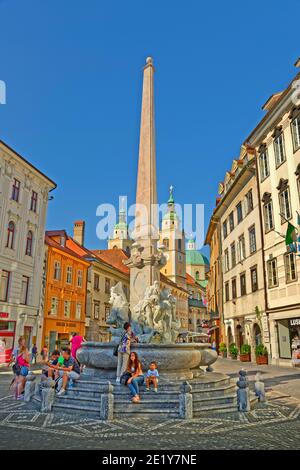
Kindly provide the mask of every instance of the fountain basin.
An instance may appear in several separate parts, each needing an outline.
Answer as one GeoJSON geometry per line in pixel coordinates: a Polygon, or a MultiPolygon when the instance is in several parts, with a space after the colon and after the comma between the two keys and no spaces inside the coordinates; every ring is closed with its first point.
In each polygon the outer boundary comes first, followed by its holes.
{"type": "MultiPolygon", "coordinates": [[[[199,376],[202,372],[199,366],[209,366],[217,360],[217,353],[210,348],[210,344],[206,343],[177,343],[175,344],[132,344],[131,351],[136,351],[142,363],[144,371],[148,370],[151,361],[157,362],[160,377],[172,379],[189,379],[199,376]]],[[[85,375],[95,376],[105,379],[112,379],[116,378],[117,359],[113,354],[116,345],[113,343],[89,342],[85,342],[77,352],[77,357],[80,363],[85,365],[85,375]]]]}

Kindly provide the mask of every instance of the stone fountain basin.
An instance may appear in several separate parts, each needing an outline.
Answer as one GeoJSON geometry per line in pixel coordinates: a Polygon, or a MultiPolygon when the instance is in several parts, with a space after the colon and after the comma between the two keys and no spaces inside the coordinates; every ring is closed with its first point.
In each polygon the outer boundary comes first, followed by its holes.
{"type": "MultiPolygon", "coordinates": [[[[200,366],[209,366],[217,360],[217,355],[216,351],[212,350],[210,343],[187,343],[165,344],[139,344],[131,344],[131,351],[136,351],[142,363],[144,372],[148,369],[151,361],[157,362],[159,373],[161,377],[165,376],[170,378],[179,379],[193,378],[201,373],[200,366]]],[[[85,374],[107,378],[115,378],[117,365],[117,359],[113,354],[116,345],[113,343],[89,342],[85,342],[77,352],[77,357],[80,363],[86,365],[85,374]]]]}

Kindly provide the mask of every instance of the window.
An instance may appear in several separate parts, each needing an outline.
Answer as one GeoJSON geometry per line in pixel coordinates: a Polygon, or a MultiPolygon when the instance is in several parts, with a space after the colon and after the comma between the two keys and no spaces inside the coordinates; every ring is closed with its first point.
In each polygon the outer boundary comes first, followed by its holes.
{"type": "Polygon", "coordinates": [[[110,308],[109,304],[105,304],[105,323],[110,314],[110,308]]]}
{"type": "Polygon", "coordinates": [[[232,211],[229,215],[229,222],[230,232],[232,232],[234,228],[234,215],[232,211]]]}
{"type": "Polygon", "coordinates": [[[255,226],[253,226],[249,228],[249,244],[250,254],[254,254],[252,253],[256,252],[256,239],[255,226]]]}
{"type": "Polygon", "coordinates": [[[7,302],[8,300],[9,289],[10,281],[10,272],[5,270],[2,270],[1,274],[0,287],[0,301],[7,302]]]}
{"type": "Polygon", "coordinates": [[[300,115],[298,115],[291,123],[292,134],[294,151],[298,150],[300,147],[300,115]]]}
{"type": "Polygon", "coordinates": [[[269,168],[268,153],[266,147],[265,150],[260,153],[259,158],[260,173],[261,181],[265,179],[269,176],[270,172],[269,168]]]}
{"type": "Polygon", "coordinates": [[[27,236],[26,243],[26,247],[25,254],[28,256],[32,256],[33,239],[33,235],[32,231],[28,231],[27,236]]]}
{"type": "Polygon", "coordinates": [[[98,274],[94,274],[94,290],[99,291],[100,289],[100,278],[98,274]]]}
{"type": "Polygon", "coordinates": [[[182,240],[180,239],[178,239],[178,250],[181,251],[182,247],[182,240]]]}
{"type": "Polygon", "coordinates": [[[20,303],[24,305],[27,305],[28,300],[29,282],[29,277],[25,276],[22,276],[21,292],[20,303]]]}
{"type": "Polygon", "coordinates": [[[270,199],[266,204],[265,202],[263,209],[264,215],[265,231],[268,232],[274,229],[273,207],[272,201],[270,199]]]}
{"type": "Polygon", "coordinates": [[[253,203],[253,195],[252,190],[248,190],[250,191],[246,194],[247,211],[248,214],[252,211],[254,206],[253,203]]]}
{"type": "Polygon", "coordinates": [[[67,266],[66,278],[66,282],[67,284],[71,284],[72,282],[72,268],[71,266],[67,266]]]}
{"type": "Polygon", "coordinates": [[[81,270],[77,270],[77,287],[81,288],[83,283],[83,271],[81,270]]]}
{"type": "Polygon", "coordinates": [[[228,234],[227,227],[227,221],[226,219],[223,223],[223,236],[224,240],[226,238],[228,234]]]}
{"type": "Polygon", "coordinates": [[[257,269],[256,265],[255,267],[250,268],[251,278],[251,282],[252,292],[254,292],[258,290],[257,270],[257,269]]]}
{"type": "Polygon", "coordinates": [[[195,276],[196,274],[196,280],[199,280],[199,271],[196,271],[195,276]]]}
{"type": "Polygon", "coordinates": [[[77,302],[76,305],[76,310],[75,317],[78,321],[79,320],[81,319],[81,315],[82,305],[80,302],[77,302]]]}
{"type": "Polygon", "coordinates": [[[169,240],[170,239],[167,238],[163,239],[163,244],[166,248],[167,250],[169,247],[169,240]]]}
{"type": "Polygon", "coordinates": [[[11,199],[17,202],[19,201],[20,189],[20,181],[15,178],[13,179],[12,194],[11,199]]]}
{"type": "Polygon", "coordinates": [[[94,318],[95,320],[99,320],[100,312],[100,302],[94,302],[94,318]]]}
{"type": "Polygon", "coordinates": [[[232,279],[232,299],[236,299],[237,295],[236,283],[236,279],[234,279],[236,278],[232,279]]]}
{"type": "Polygon", "coordinates": [[[294,253],[288,253],[284,255],[284,262],[285,266],[286,282],[288,283],[296,280],[297,278],[296,264],[295,255],[294,253]]]}
{"type": "Polygon", "coordinates": [[[243,261],[246,257],[245,240],[244,234],[243,234],[239,237],[238,242],[238,251],[239,261],[243,261]]]}
{"type": "Polygon", "coordinates": [[[229,282],[226,282],[225,285],[225,300],[226,302],[229,301],[230,296],[229,295],[229,282]]]}
{"type": "Polygon", "coordinates": [[[224,259],[225,267],[224,265],[225,271],[226,272],[230,271],[229,270],[229,253],[227,248],[224,252],[224,259]]]}
{"type": "Polygon", "coordinates": [[[52,297],[51,300],[51,307],[50,314],[53,315],[57,315],[58,311],[58,298],[54,297],[52,297]]]}
{"type": "Polygon", "coordinates": [[[286,160],[285,153],[284,142],[283,133],[280,133],[274,140],[274,149],[275,157],[276,167],[278,167],[286,160]]]}
{"type": "Polygon", "coordinates": [[[38,196],[37,192],[33,191],[32,190],[31,197],[30,210],[36,213],[37,211],[37,202],[38,196]]]}
{"type": "Polygon", "coordinates": [[[10,221],[8,225],[7,232],[7,240],[6,247],[12,249],[14,248],[15,227],[15,226],[14,222],[10,221]]]}
{"type": "Polygon", "coordinates": [[[231,266],[232,268],[236,266],[236,256],[235,243],[232,243],[231,246],[231,266]]]}
{"type": "Polygon", "coordinates": [[[240,286],[241,296],[246,295],[246,274],[244,273],[240,275],[240,286]]]}
{"type": "Polygon", "coordinates": [[[239,224],[243,219],[242,203],[240,202],[239,202],[236,207],[237,211],[237,223],[239,224]]]}
{"type": "Polygon", "coordinates": [[[274,287],[278,285],[277,265],[277,259],[275,258],[272,259],[267,262],[268,282],[268,287],[270,288],[274,287]]]}
{"type": "Polygon", "coordinates": [[[282,215],[282,223],[284,223],[286,218],[288,220],[292,217],[291,210],[289,188],[287,187],[280,192],[279,191],[279,196],[280,212],[282,215]]]}
{"type": "Polygon", "coordinates": [[[59,262],[57,261],[55,261],[54,264],[54,279],[56,280],[60,280],[61,278],[61,266],[59,262]]]}
{"type": "Polygon", "coordinates": [[[64,302],[64,316],[68,318],[70,317],[71,307],[71,301],[67,300],[66,300],[64,302]]]}
{"type": "Polygon", "coordinates": [[[109,278],[105,278],[105,293],[109,294],[110,292],[110,280],[109,278]]]}

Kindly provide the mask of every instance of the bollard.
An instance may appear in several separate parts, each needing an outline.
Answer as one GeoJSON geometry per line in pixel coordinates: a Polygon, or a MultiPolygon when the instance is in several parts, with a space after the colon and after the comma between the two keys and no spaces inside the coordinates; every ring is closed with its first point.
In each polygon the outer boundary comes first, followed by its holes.
{"type": "Polygon", "coordinates": [[[193,396],[191,392],[192,390],[192,386],[188,383],[190,382],[184,381],[186,382],[183,382],[180,388],[179,405],[179,415],[181,419],[186,419],[186,420],[194,418],[193,417],[193,396]]]}
{"type": "Polygon", "coordinates": [[[113,392],[114,389],[112,384],[109,382],[108,384],[107,393],[105,393],[101,394],[100,409],[100,419],[103,420],[113,420],[113,419],[114,397],[113,392]]]}

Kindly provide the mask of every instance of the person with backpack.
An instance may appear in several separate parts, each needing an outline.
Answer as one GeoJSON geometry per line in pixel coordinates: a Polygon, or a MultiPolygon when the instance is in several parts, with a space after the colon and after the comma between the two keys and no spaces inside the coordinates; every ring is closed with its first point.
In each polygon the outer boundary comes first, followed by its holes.
{"type": "Polygon", "coordinates": [[[133,334],[130,323],[126,322],[124,324],[124,331],[121,337],[119,344],[117,348],[117,357],[118,361],[117,366],[116,380],[116,384],[120,384],[120,379],[123,374],[126,370],[129,357],[130,353],[131,342],[138,342],[137,338],[133,334]]]}

